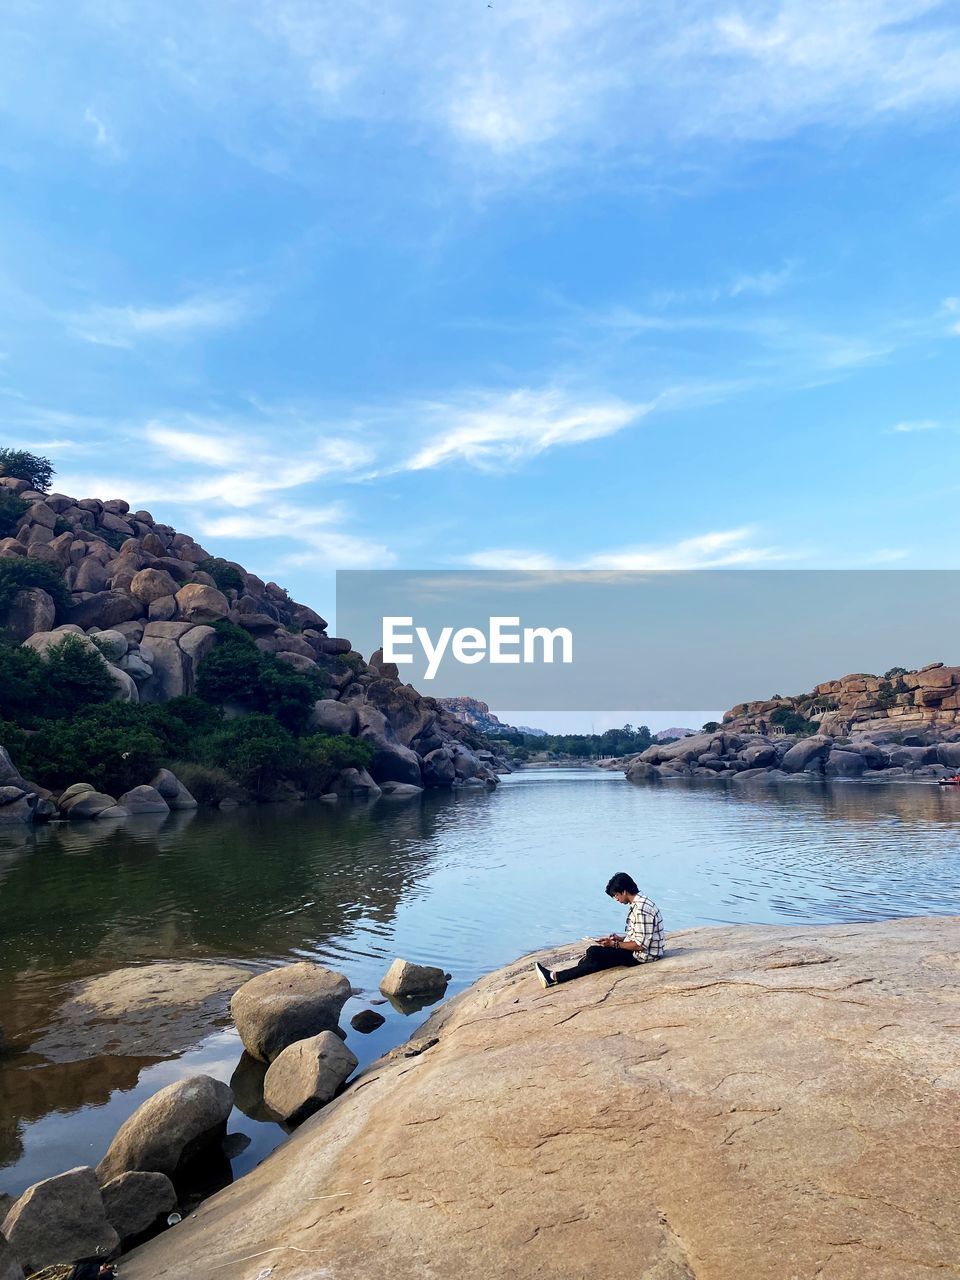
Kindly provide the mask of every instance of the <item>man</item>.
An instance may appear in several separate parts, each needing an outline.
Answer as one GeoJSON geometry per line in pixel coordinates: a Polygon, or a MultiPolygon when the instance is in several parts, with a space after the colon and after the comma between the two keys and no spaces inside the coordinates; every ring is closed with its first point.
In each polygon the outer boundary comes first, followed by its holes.
{"type": "Polygon", "coordinates": [[[637,884],[627,873],[619,872],[612,877],[606,887],[606,894],[623,905],[629,904],[625,935],[608,935],[589,947],[575,966],[551,973],[540,961],[535,963],[534,968],[539,980],[545,988],[612,967],[658,960],[664,955],[663,925],[660,911],[652,901],[640,894],[637,884]]]}

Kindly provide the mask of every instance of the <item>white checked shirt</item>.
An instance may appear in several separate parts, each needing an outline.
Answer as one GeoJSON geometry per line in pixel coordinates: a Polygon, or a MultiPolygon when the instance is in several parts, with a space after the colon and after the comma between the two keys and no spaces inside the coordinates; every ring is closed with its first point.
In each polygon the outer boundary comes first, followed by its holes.
{"type": "Polygon", "coordinates": [[[664,953],[662,914],[652,901],[641,894],[637,894],[629,909],[626,923],[625,940],[636,943],[640,949],[631,953],[637,962],[642,963],[660,959],[664,953]]]}

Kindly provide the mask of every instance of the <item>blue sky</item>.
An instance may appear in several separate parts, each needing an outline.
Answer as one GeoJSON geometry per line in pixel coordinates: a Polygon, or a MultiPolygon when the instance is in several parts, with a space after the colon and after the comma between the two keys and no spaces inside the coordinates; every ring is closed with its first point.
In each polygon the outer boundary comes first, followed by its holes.
{"type": "Polygon", "coordinates": [[[125,497],[330,614],[337,567],[952,567],[956,541],[960,244],[960,17],[956,7],[916,0],[621,4],[618,0],[398,0],[197,2],[8,0],[0,24],[0,276],[0,377],[5,441],[51,455],[59,469],[55,487],[78,496],[125,497]]]}

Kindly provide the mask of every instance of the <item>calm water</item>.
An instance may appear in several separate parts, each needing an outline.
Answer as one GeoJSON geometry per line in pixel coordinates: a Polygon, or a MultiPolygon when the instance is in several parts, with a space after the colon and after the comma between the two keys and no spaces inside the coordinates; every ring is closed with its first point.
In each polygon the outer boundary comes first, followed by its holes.
{"type": "MultiPolygon", "coordinates": [[[[448,995],[528,950],[621,928],[623,911],[602,893],[610,873],[627,869],[662,908],[668,930],[699,924],[839,922],[915,914],[960,914],[960,792],[933,786],[793,786],[749,796],[704,786],[633,787],[617,773],[549,770],[508,776],[495,793],[444,795],[337,810],[318,805],[182,815],[108,828],[77,824],[0,835],[0,1020],[20,1050],[27,1050],[78,978],[145,960],[214,958],[256,962],[314,958],[343,971],[363,994],[348,1001],[342,1023],[378,995],[377,983],[394,955],[444,967],[453,974],[448,995]]],[[[23,1051],[0,1065],[0,1189],[16,1194],[36,1179],[100,1159],[117,1127],[146,1096],[178,1077],[201,1070],[230,1081],[242,1052],[235,1032],[227,1026],[171,1059],[103,1057],[56,1065],[23,1051]]],[[[235,1109],[229,1129],[251,1140],[233,1163],[234,1176],[253,1166],[284,1136],[280,1127],[262,1118],[255,1105],[256,1077],[248,1072],[236,1081],[246,1113],[235,1109]]],[[[348,1042],[363,1064],[405,1039],[430,1011],[405,1016],[381,1004],[387,1023],[370,1037],[349,1030],[348,1042]]]]}

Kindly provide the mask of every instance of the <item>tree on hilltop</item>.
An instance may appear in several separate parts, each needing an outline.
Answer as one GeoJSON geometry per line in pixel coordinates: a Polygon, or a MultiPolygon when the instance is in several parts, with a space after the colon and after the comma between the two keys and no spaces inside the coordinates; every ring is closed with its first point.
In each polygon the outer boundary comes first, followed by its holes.
{"type": "Polygon", "coordinates": [[[49,488],[55,470],[49,459],[31,453],[27,451],[8,448],[0,448],[0,475],[25,481],[35,490],[45,493],[49,488]]]}

